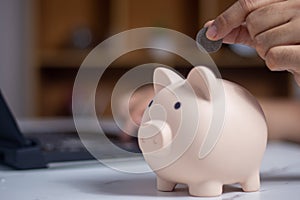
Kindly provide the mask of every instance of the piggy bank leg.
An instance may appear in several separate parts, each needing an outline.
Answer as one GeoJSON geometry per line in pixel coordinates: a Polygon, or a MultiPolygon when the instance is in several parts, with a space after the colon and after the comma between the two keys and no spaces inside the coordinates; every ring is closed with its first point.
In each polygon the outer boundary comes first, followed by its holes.
{"type": "Polygon", "coordinates": [[[159,177],[158,175],[157,178],[157,188],[159,191],[163,191],[168,192],[173,191],[176,185],[176,183],[168,181],[159,177]]]}
{"type": "Polygon", "coordinates": [[[222,190],[223,184],[219,182],[215,181],[208,181],[206,182],[189,184],[189,191],[190,195],[194,196],[207,197],[218,196],[222,194],[222,190]]]}
{"type": "Polygon", "coordinates": [[[241,183],[241,184],[243,191],[247,192],[251,192],[258,191],[260,187],[260,180],[259,171],[257,171],[254,173],[245,180],[246,181],[241,183]]]}

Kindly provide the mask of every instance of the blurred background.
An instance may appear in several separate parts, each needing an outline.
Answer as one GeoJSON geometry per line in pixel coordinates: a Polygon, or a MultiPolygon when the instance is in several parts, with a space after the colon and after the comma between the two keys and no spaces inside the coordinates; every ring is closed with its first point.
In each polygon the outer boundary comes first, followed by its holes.
{"type": "MultiPolygon", "coordinates": [[[[173,29],[181,32],[193,38],[206,21],[212,19],[232,4],[235,0],[162,0],[64,0],[0,0],[0,87],[14,114],[19,118],[45,118],[68,117],[72,116],[71,103],[73,82],[79,67],[86,55],[98,44],[107,38],[117,33],[133,28],[151,26],[173,29]]],[[[286,72],[271,72],[265,67],[264,63],[252,49],[237,45],[223,45],[221,50],[211,55],[219,68],[223,78],[239,83],[260,99],[269,102],[280,100],[280,105],[295,101],[299,96],[299,90],[290,74],[286,72]]],[[[156,62],[166,64],[175,68],[184,75],[192,68],[189,64],[174,55],[168,55],[164,52],[153,53],[152,50],[140,50],[126,54],[115,61],[106,71],[102,79],[102,85],[98,87],[96,107],[98,114],[111,119],[110,97],[112,89],[117,80],[127,71],[137,65],[150,62],[156,62]]],[[[163,41],[163,37],[156,42],[163,41]]]]}

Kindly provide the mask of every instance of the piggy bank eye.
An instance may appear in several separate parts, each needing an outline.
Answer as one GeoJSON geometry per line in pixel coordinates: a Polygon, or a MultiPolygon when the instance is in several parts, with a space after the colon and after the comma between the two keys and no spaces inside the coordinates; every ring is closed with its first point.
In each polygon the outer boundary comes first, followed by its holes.
{"type": "Polygon", "coordinates": [[[153,102],[153,101],[152,99],[148,105],[149,108],[152,104],[153,102]]]}
{"type": "Polygon", "coordinates": [[[176,110],[180,108],[181,107],[181,103],[180,102],[176,102],[174,105],[174,107],[176,110]]]}

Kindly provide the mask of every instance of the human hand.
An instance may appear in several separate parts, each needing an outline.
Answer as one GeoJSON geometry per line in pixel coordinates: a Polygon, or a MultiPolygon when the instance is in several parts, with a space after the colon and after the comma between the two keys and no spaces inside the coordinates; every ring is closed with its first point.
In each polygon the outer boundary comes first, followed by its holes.
{"type": "Polygon", "coordinates": [[[238,43],[250,46],[256,49],[260,57],[264,59],[268,67],[272,70],[287,70],[294,74],[295,79],[300,87],[300,0],[238,0],[238,1],[212,21],[207,22],[204,26],[208,26],[207,37],[212,40],[218,40],[223,38],[223,42],[231,44],[238,43]]]}

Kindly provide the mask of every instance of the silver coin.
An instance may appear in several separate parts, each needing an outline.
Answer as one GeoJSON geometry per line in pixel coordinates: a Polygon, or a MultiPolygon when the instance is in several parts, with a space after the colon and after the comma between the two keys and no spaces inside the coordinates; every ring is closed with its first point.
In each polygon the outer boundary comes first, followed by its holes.
{"type": "Polygon", "coordinates": [[[210,40],[206,37],[206,33],[208,29],[209,28],[205,27],[198,32],[196,37],[197,45],[199,45],[207,51],[208,53],[212,53],[217,51],[221,48],[223,40],[222,39],[215,41],[210,40]]]}

